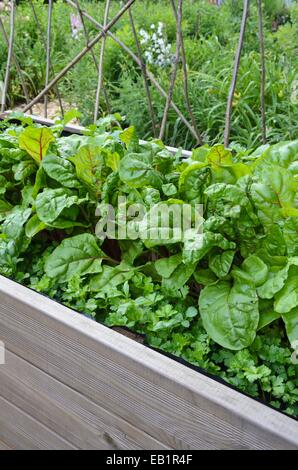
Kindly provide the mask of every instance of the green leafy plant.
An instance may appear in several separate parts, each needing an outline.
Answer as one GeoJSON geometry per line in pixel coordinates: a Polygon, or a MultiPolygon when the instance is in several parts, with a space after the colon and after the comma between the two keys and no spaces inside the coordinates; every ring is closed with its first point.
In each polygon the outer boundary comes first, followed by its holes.
{"type": "MultiPolygon", "coordinates": [[[[182,24],[188,72],[189,99],[199,129],[205,142],[211,146],[223,140],[226,103],[231,80],[233,62],[238,40],[243,4],[241,0],[225,0],[219,8],[210,4],[209,0],[195,1],[185,0],[182,24]]],[[[297,43],[298,25],[297,2],[292,2],[291,7],[285,9],[283,0],[266,0],[263,4],[266,65],[266,85],[265,96],[268,143],[297,139],[297,125],[298,115],[296,86],[298,73],[297,62],[297,43]],[[272,25],[274,18],[278,29],[273,32],[272,25]]],[[[111,109],[108,109],[102,93],[99,105],[101,114],[117,112],[126,117],[126,124],[135,126],[140,137],[147,139],[152,136],[152,125],[148,110],[148,102],[140,69],[126,52],[111,38],[107,36],[104,66],[104,79],[111,109]]],[[[250,14],[233,105],[231,140],[245,148],[257,148],[261,141],[260,88],[260,66],[257,7],[256,2],[251,2],[250,14]]],[[[45,87],[46,49],[33,15],[29,2],[20,2],[16,10],[14,53],[18,60],[31,98],[35,96],[45,87]]],[[[97,72],[92,55],[88,53],[59,83],[59,91],[64,103],[81,110],[81,123],[85,125],[92,123],[97,82],[97,72]]],[[[51,44],[51,59],[54,70],[53,75],[58,74],[87,43],[83,32],[73,38],[70,22],[71,9],[64,1],[55,2],[53,10],[51,44]]],[[[159,23],[164,24],[164,32],[172,46],[172,54],[175,50],[176,25],[170,1],[162,0],[134,2],[133,13],[135,26],[141,42],[142,38],[140,31],[151,31],[152,24],[157,28],[159,23]]],[[[164,140],[169,145],[191,149],[197,142],[174,111],[170,109],[164,140]]],[[[137,55],[137,50],[127,13],[113,26],[113,33],[137,55]]],[[[7,106],[12,109],[25,101],[18,73],[13,61],[7,106]]],[[[173,99],[186,118],[190,120],[185,102],[183,90],[184,84],[182,69],[179,65],[173,99]]],[[[103,24],[104,2],[81,0],[81,7],[103,24]]],[[[152,84],[148,81],[158,125],[162,119],[165,101],[152,84]]],[[[169,90],[169,69],[148,63],[148,67],[165,90],[169,90]]],[[[47,25],[47,9],[42,0],[34,0],[34,6],[44,33],[47,25]]],[[[4,80],[7,55],[7,46],[4,40],[0,42],[0,80],[4,80]]],[[[91,40],[97,32],[96,26],[86,19],[85,24],[91,40]]],[[[121,2],[113,1],[111,7],[111,18],[116,14],[121,2]]],[[[9,29],[9,14],[4,14],[3,18],[7,33],[9,29]]],[[[51,89],[49,100],[54,99],[57,106],[57,92],[51,89]]],[[[100,56],[100,43],[94,47],[95,58],[100,56]]],[[[141,45],[143,56],[147,48],[145,43],[141,45]]]]}
{"type": "Polygon", "coordinates": [[[110,326],[122,325],[144,334],[152,346],[174,354],[218,376],[252,396],[259,397],[292,415],[297,415],[298,376],[292,353],[298,339],[298,141],[290,141],[237,153],[220,145],[195,149],[190,157],[182,160],[171,152],[158,140],[140,144],[133,128],[123,130],[119,124],[119,116],[111,116],[86,129],[85,135],[62,137],[63,120],[50,129],[36,125],[26,118],[16,125],[7,121],[1,124],[0,147],[0,273],[18,281],[110,326]],[[175,235],[176,223],[174,217],[160,218],[159,212],[161,205],[168,207],[188,205],[190,225],[180,238],[175,235]],[[108,232],[108,238],[98,236],[111,222],[109,214],[103,210],[107,204],[114,210],[113,236],[108,232]],[[195,223],[197,205],[204,206],[199,225],[195,223]],[[142,218],[132,210],[137,202],[143,209],[142,218]],[[135,236],[118,236],[124,228],[135,236]],[[123,223],[121,216],[124,209],[129,214],[123,223]]]}

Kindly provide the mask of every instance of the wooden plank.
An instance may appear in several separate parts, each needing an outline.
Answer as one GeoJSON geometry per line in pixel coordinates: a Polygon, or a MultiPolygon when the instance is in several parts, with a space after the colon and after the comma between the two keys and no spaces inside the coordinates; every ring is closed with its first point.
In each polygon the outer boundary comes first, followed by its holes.
{"type": "Polygon", "coordinates": [[[10,450],[12,449],[8,446],[7,445],[7,444],[0,440],[0,451],[5,450],[10,450]]]}
{"type": "Polygon", "coordinates": [[[268,407],[143,346],[61,305],[7,279],[0,276],[0,336],[10,350],[98,404],[166,445],[175,449],[298,449],[298,422],[268,407]]]}
{"type": "MultiPolygon", "coordinates": [[[[50,119],[39,116],[32,115],[28,114],[24,114],[27,116],[33,119],[36,123],[47,126],[52,126],[54,125],[54,121],[50,119]]],[[[71,134],[78,134],[82,135],[86,130],[86,128],[81,126],[75,125],[66,125],[64,129],[67,132],[71,134]]],[[[191,157],[192,153],[193,152],[185,150],[182,150],[181,156],[185,158],[191,157]]],[[[170,146],[165,147],[172,153],[175,154],[178,152],[178,149],[170,146]]],[[[1,114],[0,115],[0,119],[4,119],[8,117],[11,112],[7,111],[1,114]]],[[[144,145],[145,144],[149,142],[142,140],[141,141],[140,139],[139,143],[144,145]]]]}
{"type": "Polygon", "coordinates": [[[7,445],[13,449],[28,450],[46,449],[53,450],[75,450],[76,448],[64,439],[44,426],[36,420],[4,398],[0,396],[0,440],[3,440],[7,445]]]}
{"type": "Polygon", "coordinates": [[[149,450],[156,449],[164,449],[168,448],[154,439],[113,414],[100,407],[87,398],[7,350],[5,365],[0,367],[0,394],[14,404],[50,429],[61,435],[70,442],[81,449],[141,449],[145,448],[149,450]]]}

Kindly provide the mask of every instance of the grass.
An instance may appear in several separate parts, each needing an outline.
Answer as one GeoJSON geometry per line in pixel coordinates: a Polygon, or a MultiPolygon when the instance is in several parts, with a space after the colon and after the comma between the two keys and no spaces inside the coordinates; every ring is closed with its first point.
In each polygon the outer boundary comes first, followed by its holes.
{"type": "MultiPolygon", "coordinates": [[[[185,0],[183,27],[189,76],[190,101],[200,130],[206,143],[212,144],[223,140],[225,109],[241,18],[241,0],[226,0],[220,9],[204,1],[185,0]]],[[[280,0],[265,3],[265,31],[267,78],[266,85],[266,102],[268,139],[272,144],[281,140],[298,138],[298,108],[294,98],[294,84],[298,79],[297,46],[298,24],[298,5],[294,5],[290,11],[285,11],[280,0]],[[272,32],[272,22],[281,18],[291,20],[280,26],[277,32],[272,32]]],[[[260,64],[258,44],[258,27],[256,2],[252,2],[251,11],[234,102],[231,135],[232,141],[243,146],[255,147],[260,144],[261,131],[259,90],[260,86],[260,64]]],[[[112,39],[108,38],[106,48],[104,74],[113,112],[119,112],[126,117],[127,122],[135,125],[140,135],[148,139],[152,134],[151,125],[146,96],[140,71],[129,57],[112,39]]],[[[17,8],[15,52],[25,76],[32,98],[45,86],[45,48],[36,27],[28,2],[22,2],[17,8]]],[[[89,124],[92,120],[97,80],[97,74],[90,54],[80,61],[58,85],[64,100],[76,106],[82,113],[82,124],[89,124]]],[[[56,74],[86,45],[83,34],[76,40],[72,38],[69,14],[74,11],[61,0],[53,5],[52,61],[56,74]]],[[[168,1],[141,0],[136,2],[133,12],[138,32],[142,28],[149,31],[151,24],[165,23],[167,39],[175,50],[175,21],[168,1]]],[[[171,109],[167,125],[165,139],[168,144],[188,149],[194,146],[195,140],[171,109]]],[[[128,17],[126,13],[113,28],[113,32],[126,44],[136,52],[128,17]]],[[[13,107],[25,100],[14,66],[11,75],[9,107],[13,107]]],[[[174,92],[174,101],[188,118],[183,95],[183,75],[180,69],[174,92]]],[[[101,22],[103,18],[104,2],[84,1],[79,2],[89,13],[101,22]]],[[[150,67],[165,90],[169,87],[170,68],[150,67]]],[[[150,86],[155,110],[160,123],[162,117],[165,100],[150,86]]],[[[46,29],[46,7],[41,0],[34,0],[35,7],[43,29],[46,29]]],[[[0,42],[0,79],[4,77],[7,51],[5,44],[0,42]]],[[[114,16],[119,7],[119,0],[113,0],[110,17],[114,16]]],[[[91,23],[86,21],[89,33],[92,38],[98,32],[91,23]]],[[[100,103],[100,113],[105,114],[107,110],[103,98],[100,103]]],[[[98,58],[100,49],[98,44],[94,50],[98,58]]],[[[4,20],[8,31],[8,15],[4,20]]]]}

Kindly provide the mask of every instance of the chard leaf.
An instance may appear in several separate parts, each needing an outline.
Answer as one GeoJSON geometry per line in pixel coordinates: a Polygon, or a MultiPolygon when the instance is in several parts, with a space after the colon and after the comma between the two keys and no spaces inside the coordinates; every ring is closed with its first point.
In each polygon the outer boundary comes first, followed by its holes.
{"type": "Polygon", "coordinates": [[[175,255],[165,258],[160,259],[155,262],[155,268],[157,272],[160,276],[164,278],[168,278],[172,275],[176,268],[180,265],[182,261],[182,257],[180,253],[176,255],[175,255]]]}
{"type": "Polygon", "coordinates": [[[45,223],[39,220],[38,216],[35,214],[29,219],[25,227],[25,233],[28,238],[32,238],[38,233],[43,230],[47,227],[45,223]]]}
{"type": "Polygon", "coordinates": [[[8,188],[9,183],[5,177],[1,175],[0,176],[0,196],[3,196],[5,194],[6,190],[7,186],[8,188]]]}
{"type": "MultiPolygon", "coordinates": [[[[76,227],[87,227],[90,225],[87,223],[85,223],[74,220],[70,220],[62,216],[60,217],[59,217],[54,221],[50,223],[47,224],[47,228],[48,227],[59,229],[68,229],[76,227]]],[[[63,216],[63,211],[62,214],[63,216]]]]}
{"type": "Polygon", "coordinates": [[[290,256],[298,256],[298,217],[289,217],[285,222],[283,230],[283,234],[287,248],[288,254],[290,256]]]}
{"type": "Polygon", "coordinates": [[[0,200],[0,221],[4,219],[9,212],[11,211],[13,206],[5,200],[1,199],[0,200]]]}
{"type": "Polygon", "coordinates": [[[14,164],[12,168],[14,175],[14,179],[17,181],[23,181],[27,178],[32,174],[36,172],[36,166],[32,160],[24,160],[15,165],[14,164]]]}
{"type": "Polygon", "coordinates": [[[232,287],[228,282],[222,281],[221,282],[205,287],[201,293],[199,299],[199,309],[205,329],[210,336],[215,342],[228,349],[235,350],[240,350],[249,346],[254,341],[259,322],[258,299],[254,286],[248,283],[244,284],[236,281],[232,287]]]}
{"type": "Polygon", "coordinates": [[[102,271],[102,261],[105,256],[104,252],[98,247],[95,236],[86,233],[65,239],[53,252],[46,261],[45,268],[46,275],[51,278],[57,278],[61,281],[67,281],[75,275],[84,276],[82,275],[98,273],[102,271]]]}
{"type": "Polygon", "coordinates": [[[294,203],[298,188],[298,184],[288,170],[271,165],[271,167],[267,167],[263,170],[259,181],[252,184],[251,191],[253,201],[258,210],[258,214],[261,221],[264,225],[268,225],[276,223],[295,212],[294,203]]]}
{"type": "Polygon", "coordinates": [[[134,229],[138,235],[144,242],[147,248],[151,248],[155,246],[162,245],[173,244],[179,242],[183,239],[184,234],[180,224],[181,218],[181,213],[180,209],[183,204],[183,201],[174,199],[168,199],[167,201],[161,202],[150,206],[150,209],[144,215],[139,210],[139,216],[132,222],[134,229]]]}
{"type": "Polygon", "coordinates": [[[298,140],[293,141],[283,142],[269,147],[261,156],[255,163],[255,173],[261,174],[262,170],[268,166],[275,165],[287,169],[291,171],[295,166],[294,165],[298,160],[298,140]]]}
{"type": "Polygon", "coordinates": [[[26,208],[19,206],[15,206],[10,212],[7,216],[5,220],[2,225],[2,232],[10,239],[15,240],[19,238],[22,234],[24,225],[29,218],[32,212],[32,208],[26,208]]]}
{"type": "Polygon", "coordinates": [[[293,257],[288,260],[287,264],[284,268],[280,269],[280,266],[276,267],[272,267],[269,271],[268,278],[266,282],[258,288],[258,294],[260,298],[265,299],[271,299],[283,288],[288,277],[289,270],[291,266],[298,266],[298,257],[293,257]]]}
{"type": "Polygon", "coordinates": [[[297,348],[298,334],[298,306],[291,311],[282,315],[282,317],[285,323],[287,335],[290,342],[292,346],[297,348]]]}
{"type": "Polygon", "coordinates": [[[63,186],[69,188],[78,188],[81,186],[76,176],[75,169],[73,165],[67,160],[61,157],[55,155],[49,154],[44,158],[42,163],[42,167],[47,175],[54,180],[58,182],[63,186]]]}
{"type": "Polygon", "coordinates": [[[132,153],[127,155],[122,159],[120,163],[119,174],[121,180],[129,186],[135,188],[139,188],[148,185],[160,189],[163,183],[163,179],[161,173],[154,169],[151,159],[147,157],[143,154],[132,153]]]}
{"type": "Polygon", "coordinates": [[[109,151],[105,151],[105,162],[108,167],[112,169],[112,171],[116,171],[115,172],[119,170],[120,160],[121,159],[119,153],[114,151],[115,152],[109,151]]]}
{"type": "Polygon", "coordinates": [[[287,313],[293,309],[298,306],[298,267],[292,267],[289,271],[289,275],[283,288],[276,294],[275,298],[274,307],[276,311],[281,314],[287,313]]]}
{"type": "Polygon", "coordinates": [[[179,290],[187,283],[193,274],[196,268],[196,264],[186,263],[188,264],[180,263],[169,276],[162,279],[162,285],[164,290],[170,294],[176,296],[177,291],[179,295],[179,290]]]}
{"type": "Polygon", "coordinates": [[[233,250],[227,250],[229,251],[225,251],[222,253],[216,253],[211,255],[209,259],[209,266],[211,270],[215,273],[218,278],[222,278],[228,275],[232,265],[235,253],[235,251],[233,250]]]}
{"type": "Polygon", "coordinates": [[[19,145],[21,149],[26,150],[29,155],[38,163],[42,161],[48,150],[50,143],[54,141],[54,136],[52,132],[49,128],[28,126],[23,130],[19,136],[19,145]]]}
{"type": "Polygon", "coordinates": [[[212,170],[213,182],[221,182],[234,184],[239,179],[242,177],[250,174],[251,170],[249,166],[241,162],[234,163],[233,159],[232,154],[229,150],[225,149],[223,145],[215,145],[210,151],[207,157],[207,161],[211,166],[212,170]]]}
{"type": "Polygon", "coordinates": [[[144,247],[142,241],[138,240],[134,241],[128,240],[120,240],[119,243],[122,253],[122,260],[127,264],[132,266],[133,265],[135,260],[142,254],[144,247]]]}
{"type": "Polygon", "coordinates": [[[188,263],[196,263],[199,261],[214,247],[220,248],[224,250],[233,250],[236,248],[236,244],[234,242],[230,242],[224,237],[219,233],[215,233],[206,231],[202,234],[199,234],[194,231],[189,231],[187,235],[184,240],[183,257],[183,262],[188,263]]]}
{"type": "Polygon", "coordinates": [[[281,315],[277,312],[274,309],[273,301],[271,300],[260,300],[259,303],[259,310],[260,318],[258,328],[258,330],[262,330],[261,329],[275,321],[281,317],[281,315]]]}
{"type": "Polygon", "coordinates": [[[204,286],[211,284],[212,284],[218,281],[218,279],[217,277],[211,269],[206,269],[200,268],[202,269],[197,269],[194,273],[194,277],[197,283],[204,286]]]}
{"type": "Polygon", "coordinates": [[[78,179],[90,187],[94,192],[99,193],[102,183],[102,173],[104,162],[104,157],[102,152],[101,147],[90,144],[88,145],[82,146],[74,157],[69,157],[69,159],[75,166],[78,179]]]}
{"type": "Polygon", "coordinates": [[[36,175],[34,187],[32,196],[35,198],[36,198],[40,190],[47,186],[47,179],[46,174],[43,168],[41,167],[40,167],[37,172],[36,175]]]}
{"type": "Polygon", "coordinates": [[[90,283],[90,290],[94,292],[107,293],[112,289],[117,287],[123,284],[127,281],[133,277],[137,268],[133,268],[125,263],[121,263],[119,266],[113,267],[107,266],[103,266],[102,272],[91,278],[90,283]]]}
{"type": "Polygon", "coordinates": [[[245,259],[241,267],[251,278],[253,282],[256,287],[260,286],[266,282],[268,275],[269,270],[267,266],[258,256],[254,255],[251,255],[245,259]]]}
{"type": "Polygon", "coordinates": [[[178,192],[176,186],[172,183],[162,184],[162,189],[163,193],[167,196],[175,196],[177,193],[178,192]]]}
{"type": "Polygon", "coordinates": [[[129,127],[120,133],[120,138],[123,143],[125,143],[126,147],[129,149],[134,148],[132,149],[137,149],[139,146],[139,140],[136,133],[135,128],[136,127],[133,126],[129,127]]]}
{"type": "Polygon", "coordinates": [[[183,196],[186,201],[202,203],[204,199],[203,197],[205,188],[210,184],[211,178],[211,172],[209,167],[204,164],[198,163],[194,163],[183,171],[180,176],[179,183],[179,189],[183,196]]]}
{"type": "Polygon", "coordinates": [[[220,167],[225,166],[229,166],[233,164],[232,154],[229,150],[225,149],[224,145],[218,144],[220,145],[215,145],[210,151],[207,156],[207,160],[211,165],[213,167],[217,169],[220,167]]]}
{"type": "Polygon", "coordinates": [[[62,213],[64,209],[72,207],[74,205],[79,205],[87,199],[81,199],[75,194],[69,190],[62,188],[57,189],[46,189],[41,193],[37,196],[36,203],[36,209],[38,218],[43,222],[49,224],[53,223],[62,213]]]}

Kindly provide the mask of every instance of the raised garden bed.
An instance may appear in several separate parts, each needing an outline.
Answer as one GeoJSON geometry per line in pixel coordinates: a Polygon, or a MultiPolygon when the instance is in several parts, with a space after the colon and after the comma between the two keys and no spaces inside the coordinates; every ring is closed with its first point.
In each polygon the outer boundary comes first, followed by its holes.
{"type": "Polygon", "coordinates": [[[31,448],[70,449],[74,448],[121,449],[292,449],[298,448],[298,422],[226,386],[93,321],[6,278],[0,277],[0,325],[1,337],[6,346],[6,365],[0,366],[0,439],[10,448],[31,448]]]}
{"type": "Polygon", "coordinates": [[[17,448],[85,449],[89,448],[112,449],[298,449],[298,425],[297,421],[184,364],[153,350],[74,311],[5,277],[0,276],[0,340],[6,344],[6,363],[0,367],[0,447],[17,448]]]}

